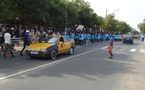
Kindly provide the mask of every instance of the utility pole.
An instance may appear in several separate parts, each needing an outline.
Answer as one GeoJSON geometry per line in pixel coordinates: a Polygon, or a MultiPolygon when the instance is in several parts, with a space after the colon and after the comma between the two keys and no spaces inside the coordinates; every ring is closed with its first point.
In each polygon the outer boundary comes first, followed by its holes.
{"type": "Polygon", "coordinates": [[[106,18],[108,14],[108,10],[106,8],[106,18]]]}
{"type": "Polygon", "coordinates": [[[65,5],[66,3],[65,8],[65,37],[67,33],[67,0],[65,0],[65,5]]]}

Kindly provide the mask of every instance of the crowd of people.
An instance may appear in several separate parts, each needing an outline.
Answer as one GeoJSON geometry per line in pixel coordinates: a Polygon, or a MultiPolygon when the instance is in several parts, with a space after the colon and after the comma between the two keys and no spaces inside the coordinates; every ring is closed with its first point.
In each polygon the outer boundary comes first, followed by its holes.
{"type": "Polygon", "coordinates": [[[115,34],[102,32],[85,32],[81,31],[83,32],[70,32],[70,34],[68,36],[69,38],[74,39],[75,43],[75,45],[81,45],[79,46],[88,45],[91,43],[97,42],[108,41],[112,35],[114,38],[115,34]]]}
{"type": "Polygon", "coordinates": [[[14,55],[12,51],[12,43],[11,39],[12,35],[9,29],[7,29],[4,33],[0,27],[0,34],[1,38],[0,36],[0,42],[1,48],[4,52],[4,58],[6,58],[6,53],[9,51],[10,52],[12,57],[14,57],[14,55]],[[4,49],[3,47],[2,43],[3,45],[4,43],[4,49]]]}
{"type": "MultiPolygon", "coordinates": [[[[16,46],[15,45],[15,43],[13,43],[12,38],[20,38],[18,39],[22,42],[23,46],[23,47],[20,53],[21,57],[23,54],[23,50],[24,52],[25,47],[35,43],[41,38],[44,36],[50,36],[65,35],[65,36],[70,38],[71,39],[73,44],[76,45],[81,45],[79,46],[88,45],[91,43],[106,41],[110,40],[111,36],[113,39],[117,33],[109,33],[101,31],[96,32],[92,32],[86,31],[88,32],[81,30],[83,31],[76,31],[78,30],[73,31],[73,30],[65,32],[57,32],[56,30],[52,30],[45,28],[43,30],[33,29],[34,28],[30,29],[26,28],[21,31],[24,31],[19,34],[21,35],[16,35],[16,29],[12,27],[3,29],[3,28],[0,27],[0,42],[1,50],[5,51],[4,52],[4,59],[6,56],[6,52],[9,51],[10,51],[10,52],[13,58],[14,56],[12,51],[12,47],[16,46]],[[2,47],[4,46],[5,48],[2,47]]],[[[20,44],[20,42],[17,43],[20,44]]]]}
{"type": "Polygon", "coordinates": [[[11,51],[10,52],[12,56],[13,57],[14,57],[13,52],[12,52],[16,44],[19,45],[19,44],[23,44],[23,47],[20,53],[21,57],[23,54],[23,52],[26,46],[30,46],[28,45],[33,44],[35,43],[45,35],[45,36],[49,36],[62,35],[58,32],[54,32],[53,30],[46,29],[40,30],[32,28],[33,29],[27,28],[26,28],[20,31],[23,31],[18,34],[20,35],[16,35],[16,31],[17,32],[15,28],[13,27],[4,28],[0,27],[0,50],[4,52],[4,58],[6,58],[6,55],[7,51],[11,51]]]}

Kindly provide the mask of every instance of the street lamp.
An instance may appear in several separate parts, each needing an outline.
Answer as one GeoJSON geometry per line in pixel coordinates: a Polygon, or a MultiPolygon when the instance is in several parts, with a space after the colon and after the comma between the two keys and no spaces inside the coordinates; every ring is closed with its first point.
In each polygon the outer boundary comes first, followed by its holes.
{"type": "MultiPolygon", "coordinates": [[[[116,10],[114,10],[112,14],[113,14],[118,11],[121,11],[118,9],[116,10]]],[[[106,8],[106,18],[108,15],[108,10],[106,8]]]]}
{"type": "Polygon", "coordinates": [[[116,10],[115,11],[114,9],[113,14],[118,11],[121,11],[118,9],[116,10]]]}
{"type": "Polygon", "coordinates": [[[65,37],[67,33],[67,0],[65,0],[65,5],[66,3],[65,8],[65,37]]]}

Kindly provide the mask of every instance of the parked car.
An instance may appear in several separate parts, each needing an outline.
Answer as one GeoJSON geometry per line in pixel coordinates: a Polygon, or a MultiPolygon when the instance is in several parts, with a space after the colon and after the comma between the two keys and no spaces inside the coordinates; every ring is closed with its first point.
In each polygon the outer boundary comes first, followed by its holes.
{"type": "Polygon", "coordinates": [[[123,42],[124,43],[129,43],[133,44],[133,40],[132,35],[124,35],[123,42]]]}
{"type": "Polygon", "coordinates": [[[140,35],[133,35],[133,37],[132,35],[133,39],[139,39],[140,37],[140,35]]]}
{"type": "Polygon", "coordinates": [[[122,41],[122,35],[116,35],[114,38],[115,41],[122,41]]]}
{"type": "Polygon", "coordinates": [[[66,53],[67,52],[68,54],[72,54],[74,51],[74,47],[70,39],[68,38],[63,37],[65,36],[55,36],[51,37],[42,39],[40,39],[38,43],[33,44],[29,46],[28,47],[26,50],[26,54],[31,57],[46,57],[44,58],[50,57],[52,59],[56,59],[57,55],[62,53],[66,53]]]}

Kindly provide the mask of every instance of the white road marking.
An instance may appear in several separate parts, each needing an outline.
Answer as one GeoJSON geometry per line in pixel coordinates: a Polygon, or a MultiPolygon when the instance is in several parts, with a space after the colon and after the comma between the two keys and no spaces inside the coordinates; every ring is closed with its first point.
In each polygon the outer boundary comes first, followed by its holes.
{"type": "Polygon", "coordinates": [[[145,53],[145,49],[140,49],[140,51],[141,53],[145,53]]]}
{"type": "Polygon", "coordinates": [[[85,46],[83,46],[78,46],[75,48],[81,48],[85,46]]]}
{"type": "Polygon", "coordinates": [[[99,49],[107,49],[108,47],[109,46],[105,46],[103,47],[99,49]]]}
{"type": "MultiPolygon", "coordinates": [[[[107,49],[108,47],[109,46],[105,46],[101,48],[99,49],[107,49]]],[[[118,47],[114,47],[113,45],[113,49],[116,49],[118,47]]]]}
{"type": "Polygon", "coordinates": [[[19,72],[9,75],[5,76],[6,77],[2,77],[1,76],[0,81],[3,80],[16,76],[24,73],[32,71],[38,69],[48,66],[54,64],[64,61],[66,61],[68,59],[76,57],[89,53],[97,50],[98,49],[93,49],[95,50],[91,50],[77,55],[72,56],[62,59],[49,63],[42,65],[29,69],[19,72]]]}
{"type": "Polygon", "coordinates": [[[121,51],[123,51],[123,49],[118,49],[121,51]]]}
{"type": "Polygon", "coordinates": [[[135,52],[137,50],[135,49],[131,49],[130,52],[135,52]]]}

